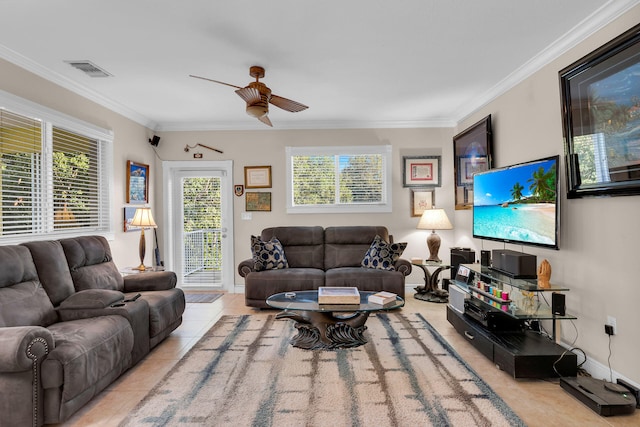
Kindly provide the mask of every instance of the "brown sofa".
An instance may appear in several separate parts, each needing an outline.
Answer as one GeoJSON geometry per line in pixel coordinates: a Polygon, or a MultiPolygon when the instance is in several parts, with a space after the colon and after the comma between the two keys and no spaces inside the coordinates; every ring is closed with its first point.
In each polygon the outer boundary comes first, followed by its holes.
{"type": "Polygon", "coordinates": [[[152,272],[122,277],[113,262],[108,242],[101,236],[89,236],[53,241],[30,242],[20,245],[0,246],[0,414],[0,426],[25,426],[63,422],[139,360],[181,324],[185,304],[184,291],[175,288],[177,278],[173,272],[152,272]]]}
{"type": "Polygon", "coordinates": [[[319,226],[286,226],[263,229],[260,236],[261,240],[267,242],[276,237],[280,242],[284,250],[288,266],[284,268],[256,271],[254,259],[243,260],[238,266],[238,272],[245,280],[245,304],[252,307],[267,308],[266,299],[271,295],[282,292],[306,290],[314,290],[321,286],[354,286],[363,291],[389,291],[404,297],[405,278],[411,271],[411,263],[407,260],[399,258],[391,270],[361,267],[362,262],[376,235],[386,242],[393,243],[386,227],[380,226],[341,226],[324,228],[319,226]]]}

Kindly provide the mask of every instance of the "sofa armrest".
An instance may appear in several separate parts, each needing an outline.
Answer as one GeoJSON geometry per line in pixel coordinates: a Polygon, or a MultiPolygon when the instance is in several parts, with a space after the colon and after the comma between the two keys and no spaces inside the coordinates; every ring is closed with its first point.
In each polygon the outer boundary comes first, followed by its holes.
{"type": "Polygon", "coordinates": [[[249,259],[242,261],[238,266],[238,272],[241,277],[245,277],[250,273],[255,271],[254,267],[255,263],[253,259],[249,259]]]}
{"type": "Polygon", "coordinates": [[[174,271],[164,271],[162,272],[148,272],[124,276],[124,292],[156,291],[161,290],[167,290],[175,288],[177,283],[177,277],[174,271]]]}
{"type": "Polygon", "coordinates": [[[401,259],[398,259],[394,266],[396,270],[396,271],[400,271],[405,277],[409,275],[410,274],[412,270],[412,266],[411,262],[405,259],[399,258],[401,259]]]}
{"type": "Polygon", "coordinates": [[[57,310],[89,309],[97,309],[107,307],[116,302],[121,302],[124,298],[124,294],[119,291],[103,289],[89,289],[87,290],[79,291],[65,299],[59,306],[57,310]]]}
{"type": "Polygon", "coordinates": [[[0,372],[19,372],[32,370],[35,363],[39,363],[54,347],[54,339],[52,333],[44,327],[36,326],[22,326],[20,327],[6,327],[0,328],[0,372]]]}

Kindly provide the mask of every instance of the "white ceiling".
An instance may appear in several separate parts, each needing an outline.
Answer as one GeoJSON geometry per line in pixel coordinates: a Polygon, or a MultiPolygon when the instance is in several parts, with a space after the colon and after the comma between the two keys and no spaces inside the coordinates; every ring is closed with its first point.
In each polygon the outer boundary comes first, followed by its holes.
{"type": "Polygon", "coordinates": [[[0,9],[0,57],[93,100],[155,130],[268,129],[265,125],[246,115],[244,101],[235,94],[233,88],[188,77],[191,73],[245,87],[251,80],[248,67],[258,64],[266,68],[265,84],[276,94],[308,105],[310,109],[293,114],[271,106],[269,115],[275,129],[308,128],[404,127],[451,126],[639,2],[635,0],[398,0],[269,0],[187,0],[3,0],[0,9]],[[67,60],[89,60],[113,75],[107,78],[91,78],[67,64],[67,60]]]}

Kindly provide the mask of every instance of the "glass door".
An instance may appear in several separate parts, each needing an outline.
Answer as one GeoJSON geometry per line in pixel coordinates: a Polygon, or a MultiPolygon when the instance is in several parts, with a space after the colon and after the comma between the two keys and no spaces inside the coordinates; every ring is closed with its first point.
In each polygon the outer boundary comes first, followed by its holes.
{"type": "Polygon", "coordinates": [[[229,210],[231,206],[229,179],[230,171],[218,167],[204,169],[199,167],[180,167],[171,169],[170,213],[172,228],[172,269],[178,275],[178,287],[194,289],[233,289],[233,278],[232,241],[229,210]]]}

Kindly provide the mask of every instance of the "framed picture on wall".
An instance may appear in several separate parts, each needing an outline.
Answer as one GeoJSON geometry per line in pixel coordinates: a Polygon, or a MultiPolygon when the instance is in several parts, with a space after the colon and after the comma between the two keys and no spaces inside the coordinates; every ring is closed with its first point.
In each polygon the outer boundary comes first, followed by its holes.
{"type": "Polygon", "coordinates": [[[403,187],[437,187],[441,186],[441,179],[440,156],[403,156],[403,187]]]}
{"type": "Polygon", "coordinates": [[[640,25],[638,25],[559,72],[563,108],[562,113],[567,176],[567,197],[571,199],[588,196],[621,195],[636,195],[640,194],[640,98],[640,84],[637,79],[640,74],[640,25]]]}
{"type": "Polygon", "coordinates": [[[271,211],[271,192],[245,192],[245,209],[247,212],[254,211],[271,211]]]}
{"type": "Polygon", "coordinates": [[[131,161],[127,161],[126,178],[126,203],[139,204],[146,204],[149,200],[149,165],[138,163],[131,161]]]}
{"type": "Polygon", "coordinates": [[[244,168],[245,178],[245,189],[267,188],[272,188],[271,170],[271,166],[247,166],[244,168]]]}
{"type": "Polygon", "coordinates": [[[492,167],[492,145],[491,114],[484,118],[462,132],[453,137],[454,151],[455,200],[455,210],[471,209],[473,205],[473,175],[478,172],[486,171],[492,167]]]}
{"type": "Polygon", "coordinates": [[[433,190],[419,189],[412,189],[411,194],[411,217],[420,217],[426,209],[427,210],[433,208],[435,201],[435,193],[433,190]]]}

